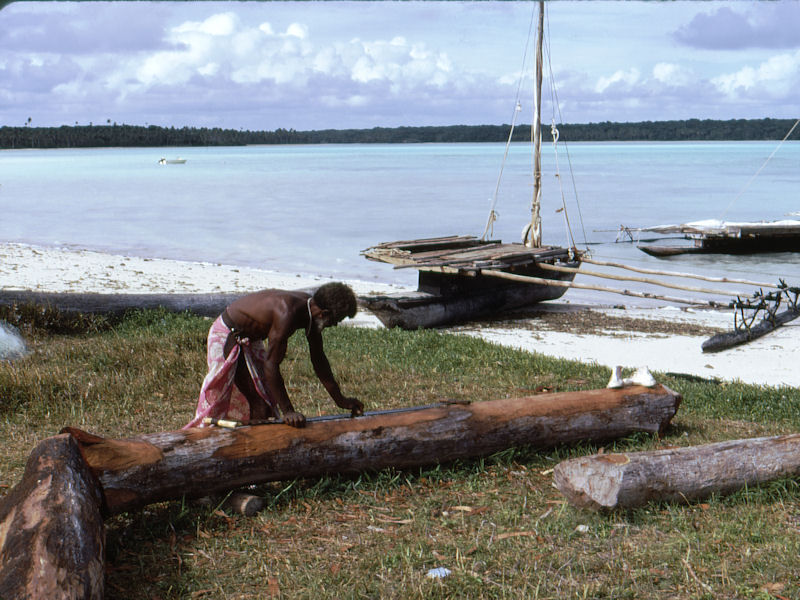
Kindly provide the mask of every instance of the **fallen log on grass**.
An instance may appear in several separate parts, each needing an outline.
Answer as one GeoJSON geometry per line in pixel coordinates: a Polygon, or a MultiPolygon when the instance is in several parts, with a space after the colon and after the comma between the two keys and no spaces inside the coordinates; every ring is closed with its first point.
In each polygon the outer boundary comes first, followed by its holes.
{"type": "Polygon", "coordinates": [[[560,463],[554,468],[554,483],[571,504],[578,507],[594,509],[634,508],[652,501],[693,501],[706,498],[713,494],[728,494],[740,489],[784,477],[800,475],[800,434],[736,440],[699,446],[643,452],[618,454],[602,454],[577,458],[560,463]]]}
{"type": "Polygon", "coordinates": [[[64,429],[78,440],[85,459],[102,484],[106,515],[133,510],[154,502],[207,495],[265,482],[338,473],[353,473],[390,467],[405,468],[488,454],[517,445],[548,447],[581,441],[603,441],[641,432],[659,433],[668,426],[680,403],[680,395],[662,386],[651,388],[637,386],[620,389],[605,389],[547,394],[530,397],[463,404],[451,403],[367,414],[356,418],[343,417],[311,419],[302,430],[278,423],[235,428],[210,427],[144,435],[127,439],[107,439],[72,428],[64,429]]]}
{"type": "Polygon", "coordinates": [[[76,312],[98,314],[120,314],[132,309],[145,309],[164,308],[173,312],[181,312],[188,311],[201,316],[218,316],[227,305],[243,295],[242,293],[182,293],[176,294],[154,293],[97,293],[45,292],[10,290],[0,290],[0,305],[25,304],[33,304],[51,307],[64,312],[76,312]]]}
{"type": "Polygon", "coordinates": [[[102,600],[104,585],[104,540],[100,485],[82,458],[78,444],[70,435],[59,435],[43,440],[30,454],[22,480],[0,502],[0,598],[7,599],[25,598],[54,600],[83,598],[102,600]]]}

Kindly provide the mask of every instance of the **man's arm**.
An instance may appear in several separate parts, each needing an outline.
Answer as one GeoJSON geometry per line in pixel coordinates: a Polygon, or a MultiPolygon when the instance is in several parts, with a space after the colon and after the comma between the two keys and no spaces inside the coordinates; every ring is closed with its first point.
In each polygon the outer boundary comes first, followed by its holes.
{"type": "Polygon", "coordinates": [[[264,377],[270,395],[277,403],[283,414],[283,421],[287,424],[294,427],[303,427],[305,423],[305,416],[295,410],[291,402],[279,367],[286,355],[287,349],[287,340],[285,336],[280,336],[273,339],[269,339],[267,349],[267,359],[263,365],[264,377]]]}
{"type": "Polygon", "coordinates": [[[315,373],[320,381],[326,389],[336,405],[342,408],[351,410],[351,415],[355,416],[363,414],[363,404],[355,398],[350,398],[343,396],[339,386],[334,377],[327,357],[324,352],[321,331],[312,330],[307,337],[309,347],[310,357],[315,373]]]}

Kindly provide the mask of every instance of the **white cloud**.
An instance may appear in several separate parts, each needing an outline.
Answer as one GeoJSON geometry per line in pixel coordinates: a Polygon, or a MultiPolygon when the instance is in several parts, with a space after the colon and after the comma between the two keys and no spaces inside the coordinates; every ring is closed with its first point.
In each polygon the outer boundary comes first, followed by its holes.
{"type": "Polygon", "coordinates": [[[611,87],[620,84],[626,87],[634,86],[639,81],[640,75],[639,69],[632,68],[627,71],[618,70],[611,77],[601,77],[597,82],[595,86],[595,91],[598,93],[602,93],[611,87]]]}
{"type": "Polygon", "coordinates": [[[773,97],[782,96],[792,93],[797,87],[800,82],[800,51],[790,54],[781,54],[770,58],[757,67],[747,66],[734,73],[726,74],[711,79],[711,83],[721,92],[729,96],[749,93],[757,90],[773,97]]]}
{"type": "Polygon", "coordinates": [[[308,28],[304,25],[296,23],[292,23],[287,29],[286,34],[288,36],[295,37],[299,39],[303,39],[307,38],[308,34],[308,28]]]}
{"type": "Polygon", "coordinates": [[[673,87],[678,87],[686,85],[693,79],[691,72],[687,69],[675,64],[662,62],[656,64],[653,68],[652,74],[655,80],[665,85],[673,87]]]}
{"type": "Polygon", "coordinates": [[[173,30],[176,33],[190,33],[194,32],[214,36],[230,36],[235,30],[238,23],[238,17],[233,13],[228,12],[210,16],[202,22],[192,21],[186,22],[180,25],[173,30]]]}

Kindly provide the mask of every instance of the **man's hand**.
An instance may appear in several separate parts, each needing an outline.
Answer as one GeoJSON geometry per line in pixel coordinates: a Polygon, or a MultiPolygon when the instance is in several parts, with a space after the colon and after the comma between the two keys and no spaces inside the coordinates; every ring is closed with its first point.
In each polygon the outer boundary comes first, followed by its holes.
{"type": "Polygon", "coordinates": [[[355,398],[349,398],[345,397],[339,402],[336,403],[340,408],[347,409],[351,410],[351,417],[362,415],[364,411],[364,407],[362,403],[355,398]]]}
{"type": "Polygon", "coordinates": [[[300,428],[304,427],[306,423],[306,419],[304,415],[300,413],[296,412],[288,412],[283,415],[283,422],[288,425],[293,427],[300,428]]]}

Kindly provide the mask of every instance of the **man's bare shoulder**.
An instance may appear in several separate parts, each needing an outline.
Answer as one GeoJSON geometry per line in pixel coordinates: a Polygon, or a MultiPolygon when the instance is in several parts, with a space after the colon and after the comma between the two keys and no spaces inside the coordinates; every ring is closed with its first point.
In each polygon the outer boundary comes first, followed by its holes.
{"type": "Polygon", "coordinates": [[[253,306],[266,303],[267,304],[292,304],[298,302],[304,302],[311,296],[307,293],[298,291],[275,289],[266,289],[250,293],[235,300],[230,306],[234,308],[245,306],[253,306]]]}
{"type": "Polygon", "coordinates": [[[306,313],[306,304],[310,295],[304,292],[273,289],[266,289],[243,296],[229,305],[227,311],[234,324],[255,337],[262,338],[269,335],[286,336],[299,327],[306,313]]]}

